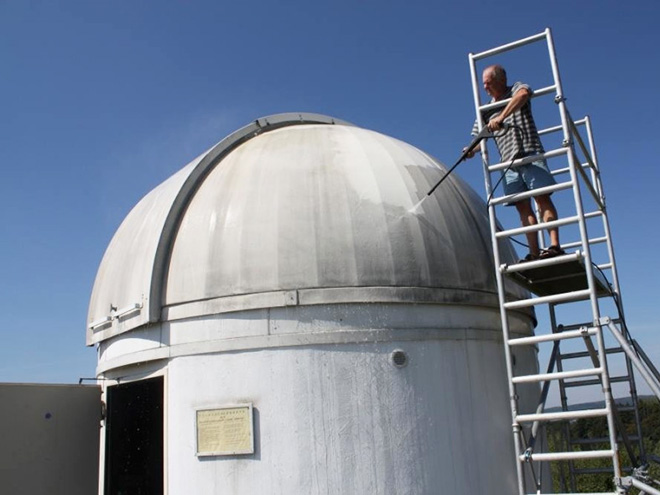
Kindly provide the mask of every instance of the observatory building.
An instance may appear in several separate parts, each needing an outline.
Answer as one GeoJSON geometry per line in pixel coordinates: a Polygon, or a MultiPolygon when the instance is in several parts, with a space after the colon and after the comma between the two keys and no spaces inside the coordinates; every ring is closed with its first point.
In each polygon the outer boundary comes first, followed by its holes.
{"type": "MultiPolygon", "coordinates": [[[[486,204],[464,183],[453,175],[416,210],[412,208],[444,173],[444,166],[417,148],[393,138],[318,114],[284,114],[263,118],[225,138],[146,195],[128,215],[113,238],[100,265],[89,307],[87,343],[98,347],[97,377],[101,380],[106,409],[101,431],[100,493],[199,494],[511,494],[517,489],[509,401],[486,204]]],[[[510,327],[516,337],[532,333],[534,314],[523,309],[511,317],[510,327]]],[[[536,351],[527,345],[514,355],[518,371],[537,372],[536,351]]],[[[533,386],[520,401],[533,409],[538,396],[533,386]]],[[[507,293],[511,300],[530,296],[512,284],[507,293]]],[[[503,243],[504,258],[513,261],[514,249],[503,243]]]]}

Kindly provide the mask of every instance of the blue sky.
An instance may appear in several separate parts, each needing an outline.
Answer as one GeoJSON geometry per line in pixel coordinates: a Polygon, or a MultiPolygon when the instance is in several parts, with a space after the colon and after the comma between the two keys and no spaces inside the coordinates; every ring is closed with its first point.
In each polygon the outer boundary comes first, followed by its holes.
{"type": "MultiPolygon", "coordinates": [[[[327,114],[402,139],[451,165],[467,142],[474,115],[467,55],[552,28],[568,107],[575,118],[591,115],[606,194],[629,327],[656,362],[660,361],[659,317],[660,265],[656,248],[660,243],[654,198],[660,178],[657,162],[657,104],[660,2],[581,1],[527,2],[314,1],[186,2],[162,1],[0,1],[0,96],[1,222],[3,226],[0,281],[0,382],[76,382],[78,378],[94,376],[96,352],[84,344],[87,306],[96,271],[106,247],[123,218],[144,194],[226,135],[258,117],[281,112],[303,111],[327,114]]],[[[511,79],[522,79],[537,87],[550,83],[545,54],[521,51],[521,61],[505,58],[511,79]]],[[[478,159],[459,166],[457,172],[483,196],[483,177],[478,159]]]]}

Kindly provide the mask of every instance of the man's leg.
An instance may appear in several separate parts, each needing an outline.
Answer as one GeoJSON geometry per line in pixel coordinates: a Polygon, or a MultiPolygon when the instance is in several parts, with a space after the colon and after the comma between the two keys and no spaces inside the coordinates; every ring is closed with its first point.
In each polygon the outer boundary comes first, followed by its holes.
{"type": "MultiPolygon", "coordinates": [[[[534,212],[531,206],[530,200],[526,199],[515,203],[515,205],[520,217],[522,225],[525,226],[534,225],[538,223],[534,212]]],[[[528,232],[526,235],[527,241],[529,248],[530,254],[535,257],[538,257],[540,253],[538,241],[538,232],[528,232]]]]}
{"type": "MultiPolygon", "coordinates": [[[[548,222],[556,220],[558,217],[556,209],[549,195],[542,195],[535,198],[537,205],[538,205],[543,222],[548,222]]],[[[559,247],[560,246],[558,230],[557,228],[548,229],[551,245],[559,247]]]]}

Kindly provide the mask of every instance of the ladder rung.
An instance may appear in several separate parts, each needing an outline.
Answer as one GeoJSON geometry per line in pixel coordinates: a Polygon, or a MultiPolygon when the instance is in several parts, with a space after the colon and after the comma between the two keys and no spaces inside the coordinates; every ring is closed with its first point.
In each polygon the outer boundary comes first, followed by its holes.
{"type": "Polygon", "coordinates": [[[594,437],[592,438],[584,438],[573,440],[572,438],[569,443],[571,445],[588,445],[600,443],[609,443],[610,440],[609,437],[594,437]]]}
{"type": "Polygon", "coordinates": [[[513,383],[528,383],[552,380],[563,380],[567,378],[573,378],[586,376],[599,375],[604,372],[603,368],[590,368],[592,369],[587,369],[549,373],[530,375],[519,376],[511,378],[513,383]]]}
{"type": "MultiPolygon", "coordinates": [[[[555,126],[538,130],[539,137],[546,134],[549,134],[563,130],[563,125],[557,125],[555,126]]],[[[573,122],[576,126],[580,125],[584,125],[586,123],[586,119],[581,119],[573,122]]]]}
{"type": "Polygon", "coordinates": [[[570,167],[566,167],[557,169],[551,171],[551,175],[555,176],[558,175],[564,174],[570,172],[570,167]]]}
{"type": "Polygon", "coordinates": [[[598,333],[599,329],[595,327],[591,327],[584,331],[580,330],[567,331],[559,333],[547,334],[538,336],[526,337],[511,339],[507,342],[510,346],[523,345],[530,345],[544,342],[562,340],[574,338],[581,338],[588,335],[594,335],[598,333]]]}
{"type": "Polygon", "coordinates": [[[570,261],[583,259],[583,254],[579,251],[575,251],[577,252],[556,256],[551,258],[519,263],[508,265],[501,265],[500,270],[504,273],[508,273],[522,271],[530,269],[537,268],[559,264],[570,261]]]}
{"type": "MultiPolygon", "coordinates": [[[[498,163],[488,167],[489,172],[493,172],[519,166],[543,159],[553,158],[567,154],[569,150],[568,148],[559,148],[547,152],[531,155],[525,157],[498,163]]],[[[492,106],[503,106],[499,101],[492,106]]],[[[482,109],[491,107],[489,105],[485,105],[482,109]]]]}
{"type": "Polygon", "coordinates": [[[519,422],[549,421],[556,420],[567,420],[584,418],[606,416],[609,410],[605,409],[592,409],[573,411],[566,411],[547,413],[517,415],[516,420],[519,422]]]}
{"type": "MultiPolygon", "coordinates": [[[[563,383],[565,388],[573,387],[590,386],[601,384],[600,380],[597,379],[593,380],[584,380],[568,382],[563,383]]],[[[610,377],[610,383],[616,383],[629,382],[631,377],[627,376],[621,376],[619,377],[610,377]]]]}
{"type": "MultiPolygon", "coordinates": [[[[594,437],[592,438],[588,438],[572,440],[570,442],[571,445],[587,445],[601,443],[609,443],[609,437],[594,437]]],[[[636,436],[630,436],[627,438],[631,441],[638,441],[640,437],[636,436]]],[[[616,440],[621,442],[621,436],[616,440]]]]}
{"type": "Polygon", "coordinates": [[[576,215],[575,216],[565,217],[561,219],[548,222],[543,222],[532,225],[496,232],[496,238],[504,238],[516,235],[524,234],[541,230],[544,230],[556,227],[560,227],[578,222],[580,217],[576,215]]]}
{"type": "Polygon", "coordinates": [[[539,136],[542,136],[546,134],[549,134],[563,130],[563,125],[558,125],[551,127],[537,130],[539,136]]]}
{"type": "Polygon", "coordinates": [[[541,33],[507,44],[475,54],[470,54],[470,58],[476,61],[488,57],[512,50],[512,49],[527,45],[542,39],[546,39],[548,30],[541,33]]]}
{"type": "MultiPolygon", "coordinates": [[[[552,171],[551,170],[551,175],[556,176],[554,175],[559,175],[564,174],[570,172],[570,167],[565,167],[563,168],[556,169],[552,171]]],[[[583,162],[585,163],[580,163],[578,166],[582,168],[583,170],[593,168],[589,162],[583,162]]]]}
{"type": "Polygon", "coordinates": [[[493,198],[489,201],[491,205],[495,205],[503,203],[515,203],[523,199],[527,199],[533,197],[572,188],[574,184],[570,181],[565,182],[539,188],[521,193],[517,193],[493,198]]]}
{"type": "MultiPolygon", "coordinates": [[[[573,472],[575,474],[594,474],[613,473],[613,467],[609,467],[593,468],[586,468],[574,469],[573,472]]],[[[630,466],[622,466],[621,471],[625,473],[631,473],[634,468],[630,466]]]]}
{"type": "Polygon", "coordinates": [[[601,270],[607,270],[612,268],[613,266],[613,264],[611,263],[604,263],[596,266],[601,270]]]}
{"type": "MultiPolygon", "coordinates": [[[[559,358],[563,360],[567,360],[581,358],[590,357],[589,351],[580,351],[582,352],[577,352],[562,354],[560,352],[559,358]]],[[[606,348],[606,354],[611,354],[622,353],[624,352],[622,348],[618,347],[619,348],[606,348]]]]}
{"type": "MultiPolygon", "coordinates": [[[[577,242],[566,243],[562,243],[562,245],[561,245],[563,249],[570,249],[576,247],[582,247],[582,242],[580,241],[575,241],[577,242]]],[[[591,245],[607,242],[607,237],[599,237],[597,238],[593,238],[588,240],[588,244],[591,245]]]]}
{"type": "MultiPolygon", "coordinates": [[[[479,111],[483,112],[487,110],[498,108],[502,108],[506,106],[513,98],[506,98],[508,99],[499,100],[495,102],[490,103],[486,103],[478,107],[479,111]]],[[[549,94],[556,93],[557,89],[557,85],[551,85],[532,91],[531,98],[535,98],[549,94]]]]}
{"type": "Polygon", "coordinates": [[[588,386],[598,385],[602,382],[601,381],[597,379],[592,379],[594,380],[584,380],[568,382],[564,382],[564,387],[567,388],[575,388],[579,387],[588,386]]]}
{"type": "Polygon", "coordinates": [[[600,458],[611,458],[614,454],[614,450],[594,450],[590,451],[580,451],[564,452],[544,453],[532,454],[530,459],[524,454],[519,456],[519,461],[524,461],[528,460],[535,461],[550,461],[573,460],[600,458]]]}
{"type": "MultiPolygon", "coordinates": [[[[581,323],[570,325],[560,325],[556,328],[563,330],[564,331],[569,330],[573,330],[581,328],[586,326],[588,327],[593,326],[593,322],[584,322],[586,323],[581,323]]],[[[611,321],[614,323],[621,323],[621,319],[612,319],[611,321]]]]}
{"type": "MultiPolygon", "coordinates": [[[[548,222],[544,222],[528,226],[497,232],[495,237],[500,238],[529,233],[530,232],[535,232],[540,230],[544,230],[555,227],[559,227],[573,223],[577,223],[579,220],[579,216],[566,217],[565,218],[548,222]]],[[[589,219],[597,217],[603,214],[600,210],[584,214],[584,219],[589,219]]]]}
{"type": "Polygon", "coordinates": [[[613,467],[603,467],[601,468],[593,468],[575,469],[574,468],[573,473],[578,474],[596,474],[613,473],[613,467]]]}
{"type": "Polygon", "coordinates": [[[535,305],[549,303],[557,303],[571,301],[576,301],[586,299],[589,297],[590,293],[589,289],[584,289],[582,290],[569,292],[540,297],[509,302],[504,304],[505,309],[515,309],[533,306],[535,305]]]}

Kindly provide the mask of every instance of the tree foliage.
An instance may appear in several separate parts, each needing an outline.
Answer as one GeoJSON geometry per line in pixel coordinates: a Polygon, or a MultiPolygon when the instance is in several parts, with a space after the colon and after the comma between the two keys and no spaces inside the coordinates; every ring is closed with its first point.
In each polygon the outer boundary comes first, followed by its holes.
{"type": "MultiPolygon", "coordinates": [[[[548,425],[546,432],[550,451],[557,452],[573,450],[578,451],[609,449],[609,442],[586,444],[573,443],[569,448],[566,443],[567,433],[572,441],[609,437],[606,419],[602,417],[581,419],[569,422],[556,422],[548,425]]],[[[556,492],[570,492],[581,493],[614,491],[613,477],[612,473],[580,474],[574,477],[576,491],[571,489],[571,469],[568,462],[552,462],[553,487],[556,492]]],[[[647,461],[654,455],[660,458],[660,403],[655,399],[647,399],[639,401],[640,421],[647,461]]],[[[577,470],[611,468],[611,458],[589,459],[573,462],[573,471],[577,470]]],[[[633,442],[635,446],[634,453],[635,458],[632,462],[624,446],[619,443],[619,452],[622,468],[640,467],[640,451],[636,448],[637,442],[633,442]]],[[[637,435],[634,411],[619,413],[625,430],[631,436],[637,435]]],[[[660,463],[649,462],[649,476],[655,480],[660,480],[660,463]]],[[[634,488],[630,495],[638,493],[634,488]]],[[[628,469],[623,476],[631,474],[628,469]]]]}

